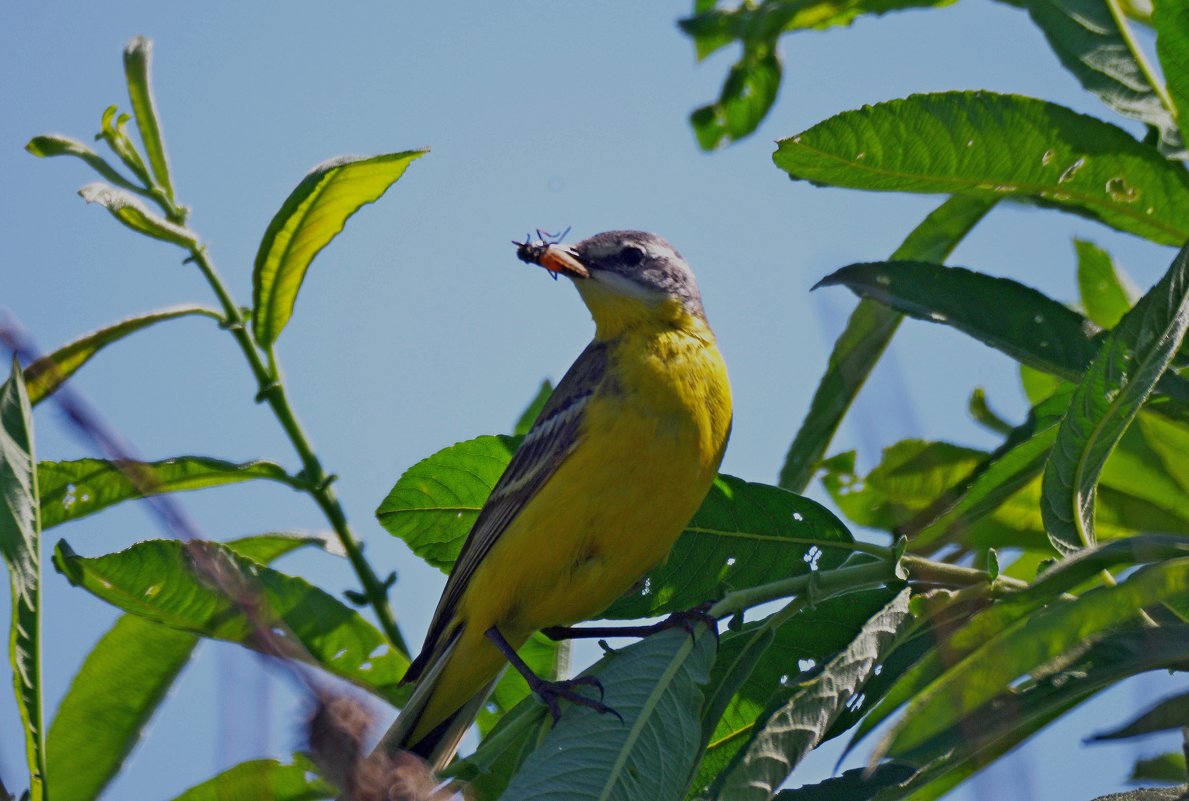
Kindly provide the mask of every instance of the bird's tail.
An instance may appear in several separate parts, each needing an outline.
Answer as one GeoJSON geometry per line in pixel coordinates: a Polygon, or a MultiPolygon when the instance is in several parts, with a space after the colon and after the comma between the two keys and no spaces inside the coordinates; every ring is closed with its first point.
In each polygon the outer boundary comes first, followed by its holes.
{"type": "Polygon", "coordinates": [[[391,756],[400,751],[416,754],[428,762],[435,773],[440,772],[452,759],[462,738],[482,708],[499,678],[498,674],[455,712],[415,741],[411,741],[433,696],[442,673],[454,652],[459,640],[460,627],[447,644],[436,653],[419,677],[413,692],[397,718],[380,742],[376,749],[391,756]]]}

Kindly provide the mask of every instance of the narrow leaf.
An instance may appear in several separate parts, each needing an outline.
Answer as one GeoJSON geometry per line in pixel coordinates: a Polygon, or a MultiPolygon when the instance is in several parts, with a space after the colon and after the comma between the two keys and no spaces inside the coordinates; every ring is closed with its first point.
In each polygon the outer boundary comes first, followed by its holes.
{"type": "Polygon", "coordinates": [[[124,164],[140,181],[145,190],[152,185],[152,180],[136,146],[127,133],[127,124],[132,118],[127,114],[120,114],[117,105],[108,106],[101,116],[101,129],[96,139],[103,139],[124,164]]]}
{"type": "Polygon", "coordinates": [[[933,684],[918,693],[872,755],[872,765],[886,754],[895,757],[904,755],[948,729],[1007,689],[1018,677],[1056,658],[1102,632],[1133,619],[1141,608],[1189,593],[1189,559],[1175,559],[1140,570],[1115,587],[1101,586],[1072,601],[1055,603],[1012,624],[945,671],[933,684]]]}
{"type": "Polygon", "coordinates": [[[1093,336],[1099,331],[1076,312],[1036,291],[1013,280],[995,277],[965,269],[921,262],[879,262],[848,265],[822,279],[816,287],[844,285],[861,297],[878,301],[915,318],[949,325],[1030,366],[1076,382],[1098,350],[1093,336]]]}
{"type": "Polygon", "coordinates": [[[238,764],[212,778],[193,787],[176,797],[173,801],[257,801],[265,799],[272,801],[311,801],[334,798],[339,794],[337,788],[318,777],[314,764],[304,755],[296,754],[288,764],[272,759],[255,760],[238,764]]]}
{"type": "Polygon", "coordinates": [[[848,703],[860,692],[874,669],[888,654],[900,628],[909,615],[909,589],[904,589],[886,606],[866,623],[856,638],[844,652],[833,658],[817,676],[786,693],[764,716],[746,749],[739,754],[717,784],[713,797],[735,799],[769,799],[806,755],[815,747],[848,703]]]}
{"type": "Polygon", "coordinates": [[[182,305],[126,319],[83,336],[30,364],[25,371],[25,379],[31,403],[35,405],[53,393],[60,385],[93,357],[100,349],[134,332],[162,321],[186,316],[201,315],[217,320],[223,319],[219,313],[209,308],[192,305],[182,305]]]}
{"type": "Polygon", "coordinates": [[[1156,4],[1153,10],[1152,23],[1156,31],[1156,49],[1166,81],[1168,93],[1173,103],[1183,140],[1189,139],[1189,8],[1184,4],[1165,0],[1156,4]]]}
{"type": "Polygon", "coordinates": [[[54,565],[71,582],[123,610],[178,630],[239,644],[268,653],[268,647],[257,638],[254,625],[238,602],[210,583],[208,570],[195,568],[194,554],[227,579],[255,592],[254,607],[264,625],[285,627],[273,630],[276,637],[295,636],[300,657],[395,703],[404,694],[397,685],[409,662],[388,644],[382,634],[353,610],[305,580],[286,575],[239,556],[220,543],[149,540],[118,553],[91,558],[79,557],[62,541],[55,550],[54,565]]]}
{"type": "Polygon", "coordinates": [[[1041,100],[983,92],[952,92],[912,96],[842,113],[780,143],[773,160],[792,177],[819,184],[870,190],[970,194],[987,198],[1022,200],[1077,213],[1160,243],[1180,246],[1189,236],[1189,175],[1180,164],[1168,161],[1118,127],[1041,100]]]}
{"type": "Polygon", "coordinates": [[[134,116],[152,172],[154,182],[172,203],[174,199],[174,192],[152,91],[150,76],[150,67],[152,52],[152,42],[143,36],[137,36],[132,39],[125,48],[123,56],[125,74],[134,116]]]}
{"type": "Polygon", "coordinates": [[[363,206],[379,199],[403,174],[411,162],[428,151],[418,150],[367,157],[342,157],[330,160],[316,167],[298,184],[269,224],[256,257],[253,279],[253,332],[256,340],[265,349],[271,348],[291,316],[298,291],[313,259],[344,227],[348,219],[363,206]]]}
{"type": "Polygon", "coordinates": [[[1180,729],[1189,722],[1189,693],[1183,693],[1162,700],[1148,709],[1126,725],[1089,737],[1089,742],[1106,741],[1129,738],[1172,729],[1180,729]]]}
{"type": "Polygon", "coordinates": [[[117,503],[144,497],[139,485],[129,478],[129,473],[142,476],[161,492],[188,491],[257,479],[268,479],[296,487],[304,486],[275,463],[260,461],[238,464],[205,457],[186,456],[154,462],[121,464],[99,459],[84,459],[60,462],[39,462],[37,469],[41,488],[41,510],[43,527],[47,528],[92,514],[117,503]]]}
{"type": "Polygon", "coordinates": [[[25,146],[26,151],[39,158],[45,158],[61,156],[73,156],[82,160],[109,182],[123,189],[143,194],[145,190],[129,181],[104,159],[86,145],[71,138],[60,135],[43,135],[34,137],[25,146]]]}
{"type": "MultiPolygon", "coordinates": [[[[877,303],[862,300],[852,314],[844,331],[835,342],[826,370],[815,391],[810,408],[785,458],[777,484],[796,493],[804,491],[841,421],[898,327],[901,315],[877,303]]],[[[961,240],[995,205],[995,199],[956,196],[948,199],[922,221],[895,252],[892,258],[944,261],[961,240]]]]}
{"type": "Polygon", "coordinates": [[[1077,275],[1082,305],[1088,318],[1100,327],[1107,329],[1114,328],[1134,303],[1133,292],[1107,252],[1092,243],[1082,240],[1074,240],[1078,262],[1077,275]]]}
{"type": "Polygon", "coordinates": [[[553,385],[547,378],[542,383],[537,393],[518,419],[513,431],[513,436],[525,436],[540,413],[553,391],[553,385]]]}
{"type": "Polygon", "coordinates": [[[1107,337],[1073,396],[1068,412],[1059,429],[1053,455],[1044,472],[1042,506],[1046,528],[1053,546],[1066,553],[1094,543],[1094,496],[1101,469],[1180,346],[1189,325],[1189,244],[1180,251],[1166,275],[1146,294],[1107,337]]]}
{"type": "Polygon", "coordinates": [[[196,236],[190,229],[170,222],[152,212],[133,194],[102,183],[96,182],[85,186],[78,192],[87,203],[96,203],[104,207],[121,223],[139,233],[164,241],[172,243],[189,250],[197,247],[198,243],[196,236]]]}
{"type": "MultiPolygon", "coordinates": [[[[90,651],[58,707],[47,737],[47,771],[56,801],[91,801],[101,793],[138,743],[147,724],[190,659],[200,639],[196,635],[165,626],[133,614],[123,614],[90,651]]],[[[326,545],[325,537],[271,534],[248,537],[227,544],[228,548],[263,564],[306,544],[326,545]]]]}
{"type": "Polygon", "coordinates": [[[1127,45],[1129,36],[1120,30],[1121,19],[1116,18],[1106,0],[1024,0],[1033,21],[1043,33],[1061,62],[1085,89],[1095,94],[1108,106],[1120,114],[1144,123],[1159,131],[1162,145],[1167,152],[1184,152],[1184,145],[1172,116],[1127,45]]]}
{"type": "MultiPolygon", "coordinates": [[[[1187,780],[1186,755],[1182,752],[1169,752],[1158,756],[1137,760],[1129,778],[1133,782],[1147,782],[1152,781],[1182,784],[1187,780]]],[[[1135,799],[1135,801],[1159,801],[1149,797],[1148,799],[1135,799]]]]}
{"type": "Polygon", "coordinates": [[[702,689],[714,660],[714,639],[703,630],[695,639],[682,630],[670,630],[647,638],[603,659],[593,670],[605,689],[605,702],[619,713],[624,720],[583,707],[568,707],[561,722],[546,735],[513,778],[501,797],[510,801],[578,800],[633,801],[640,799],[673,799],[682,796],[697,759],[701,736],[699,714],[703,699],[702,689]]]}
{"type": "Polygon", "coordinates": [[[0,388],[0,552],[9,574],[12,616],[9,641],[9,651],[17,707],[22,721],[29,778],[29,801],[42,801],[46,796],[45,778],[44,721],[41,679],[41,648],[40,523],[38,511],[38,488],[31,407],[18,361],[14,359],[9,379],[0,388]]]}

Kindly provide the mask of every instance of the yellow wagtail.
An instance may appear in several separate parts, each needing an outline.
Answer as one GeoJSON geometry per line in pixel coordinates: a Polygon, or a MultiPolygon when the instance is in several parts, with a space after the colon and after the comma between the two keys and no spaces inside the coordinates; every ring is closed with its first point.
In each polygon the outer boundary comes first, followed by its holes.
{"type": "Polygon", "coordinates": [[[611,712],[610,708],[574,691],[575,682],[544,682],[514,654],[533,632],[570,633],[562,627],[597,616],[663,560],[712,485],[731,427],[732,405],[726,369],[707,321],[693,273],[678,253],[660,236],[634,230],[601,233],[570,247],[548,242],[518,243],[518,256],[572,280],[595,320],[596,335],[558,385],[482,508],[448,579],[422,649],[404,680],[418,682],[412,697],[380,745],[389,754],[406,749],[442,768],[448,761],[509,660],[557,715],[559,697],[611,712]]]}

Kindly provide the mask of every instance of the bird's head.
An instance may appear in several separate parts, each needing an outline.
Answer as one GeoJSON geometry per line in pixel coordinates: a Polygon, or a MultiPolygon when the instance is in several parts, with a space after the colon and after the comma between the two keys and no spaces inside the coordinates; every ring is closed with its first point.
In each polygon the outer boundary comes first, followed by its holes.
{"type": "Polygon", "coordinates": [[[518,243],[517,257],[571,279],[594,318],[599,338],[609,338],[637,325],[704,328],[705,318],[700,293],[692,271],[678,252],[659,235],[638,231],[610,231],[595,235],[570,246],[546,242],[518,243]]]}

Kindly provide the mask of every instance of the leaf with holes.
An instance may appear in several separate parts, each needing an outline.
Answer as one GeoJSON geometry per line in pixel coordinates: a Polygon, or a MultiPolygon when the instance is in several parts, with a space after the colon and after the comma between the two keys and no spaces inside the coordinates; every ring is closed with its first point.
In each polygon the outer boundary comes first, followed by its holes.
{"type": "Polygon", "coordinates": [[[793,178],[824,185],[882,191],[958,194],[1026,201],[1087,216],[1115,228],[1165,244],[1180,245],[1189,238],[1189,173],[1179,164],[1168,161],[1118,127],[1039,99],[985,92],[950,92],[918,95],[843,112],[780,142],[773,161],[793,178]]]}

